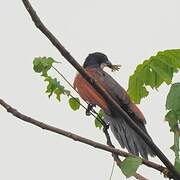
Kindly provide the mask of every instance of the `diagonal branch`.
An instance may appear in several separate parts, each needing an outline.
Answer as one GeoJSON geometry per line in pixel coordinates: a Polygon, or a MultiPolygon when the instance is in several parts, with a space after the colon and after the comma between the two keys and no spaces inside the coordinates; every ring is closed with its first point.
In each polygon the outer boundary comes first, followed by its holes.
{"type": "Polygon", "coordinates": [[[58,50],[61,54],[70,64],[74,66],[74,67],[86,80],[86,81],[90,83],[96,91],[102,95],[102,96],[107,102],[110,105],[115,109],[125,118],[128,125],[132,127],[135,131],[136,133],[140,135],[143,139],[156,154],[159,158],[171,172],[173,176],[174,179],[178,180],[180,179],[180,175],[172,164],[162,152],[144,132],[141,128],[137,126],[137,125],[128,115],[119,105],[116,101],[97,84],[94,79],[91,78],[80,65],[70,54],[63,46],[58,40],[45,26],[37,15],[35,11],[28,0],[22,0],[23,3],[30,15],[37,28],[47,37],[58,50]]]}
{"type": "MultiPolygon", "coordinates": [[[[107,146],[103,144],[99,143],[83,137],[72,133],[58,128],[44,123],[28,116],[21,113],[19,111],[12,107],[4,101],[1,98],[0,101],[0,105],[2,106],[10,113],[14,116],[26,122],[34,125],[46,130],[62,135],[66,137],[82,143],[89,145],[98,149],[100,149],[124,157],[135,156],[131,154],[120,150],[113,147],[107,146]]],[[[150,161],[143,159],[142,158],[142,163],[148,167],[152,168],[162,173],[164,173],[167,169],[164,167],[160,165],[150,161]]],[[[170,178],[171,178],[171,175],[169,174],[165,174],[170,178]]],[[[110,142],[108,137],[108,144],[111,145],[109,142],[110,142]]],[[[106,132],[105,134],[108,136],[106,132]]]]}

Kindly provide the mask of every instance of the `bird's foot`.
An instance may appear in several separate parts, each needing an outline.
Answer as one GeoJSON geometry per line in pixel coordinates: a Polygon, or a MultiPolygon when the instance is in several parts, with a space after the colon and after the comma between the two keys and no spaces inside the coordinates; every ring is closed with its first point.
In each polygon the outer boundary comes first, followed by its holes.
{"type": "Polygon", "coordinates": [[[103,127],[103,131],[107,131],[109,128],[109,124],[106,124],[104,121],[103,127]]]}
{"type": "Polygon", "coordinates": [[[88,104],[86,111],[86,116],[90,116],[91,115],[91,111],[94,109],[92,108],[96,105],[90,104],[88,104]]]}

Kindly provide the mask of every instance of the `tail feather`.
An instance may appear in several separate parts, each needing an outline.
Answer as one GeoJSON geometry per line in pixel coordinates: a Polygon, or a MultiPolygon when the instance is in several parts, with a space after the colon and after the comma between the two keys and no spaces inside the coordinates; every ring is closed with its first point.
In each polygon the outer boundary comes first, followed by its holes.
{"type": "MultiPolygon", "coordinates": [[[[109,116],[106,113],[104,117],[106,123],[107,122],[108,122],[110,126],[112,132],[122,148],[126,148],[128,151],[129,152],[138,156],[141,155],[143,158],[148,159],[148,155],[153,156],[155,156],[154,152],[150,149],[150,148],[140,136],[130,127],[122,117],[116,117],[116,118],[109,116]]],[[[141,129],[149,136],[145,127],[144,124],[140,124],[141,129]]]]}

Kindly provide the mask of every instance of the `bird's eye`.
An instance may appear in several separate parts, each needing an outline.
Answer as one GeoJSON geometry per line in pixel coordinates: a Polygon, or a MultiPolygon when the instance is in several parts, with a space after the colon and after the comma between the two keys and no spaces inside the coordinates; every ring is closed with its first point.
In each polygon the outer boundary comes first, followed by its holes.
{"type": "Polygon", "coordinates": [[[102,69],[108,65],[105,63],[101,63],[100,66],[101,70],[102,69]]]}

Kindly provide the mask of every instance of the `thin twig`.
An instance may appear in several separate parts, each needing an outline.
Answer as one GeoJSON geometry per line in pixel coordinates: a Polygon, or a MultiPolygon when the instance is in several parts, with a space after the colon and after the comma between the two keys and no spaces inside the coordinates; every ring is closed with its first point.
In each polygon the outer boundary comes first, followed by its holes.
{"type": "MultiPolygon", "coordinates": [[[[58,128],[44,123],[35,119],[34,119],[19,112],[19,111],[12,107],[4,101],[1,98],[0,100],[0,105],[1,105],[10,113],[16,117],[26,122],[34,125],[46,130],[62,135],[66,137],[80,142],[102,150],[116,154],[121,156],[124,157],[135,156],[131,154],[109,146],[96,142],[86,138],[80,136],[64,130],[58,128]]],[[[142,163],[148,167],[152,168],[162,173],[166,171],[166,168],[160,165],[150,161],[146,160],[142,158],[142,163]]],[[[171,178],[170,174],[167,174],[169,178],[171,178]]]]}
{"type": "Polygon", "coordinates": [[[110,176],[109,180],[112,180],[112,176],[114,171],[115,163],[115,161],[113,161],[113,164],[110,176]]]}
{"type": "Polygon", "coordinates": [[[145,133],[131,118],[110,95],[106,92],[98,85],[94,79],[90,77],[80,65],[71,55],[58,40],[46,27],[42,22],[38,16],[28,0],[22,0],[22,1],[24,5],[31,17],[36,26],[51,42],[58,50],[65,59],[72,65],[73,65],[86,81],[89,82],[96,91],[101,94],[101,96],[105,99],[108,104],[118,111],[120,115],[126,119],[126,121],[130,127],[132,127],[135,132],[144,140],[155,153],[159,158],[171,172],[173,176],[174,179],[178,180],[180,179],[180,175],[173,165],[168,159],[161,151],[158,146],[156,146],[152,140],[145,133]]]}

